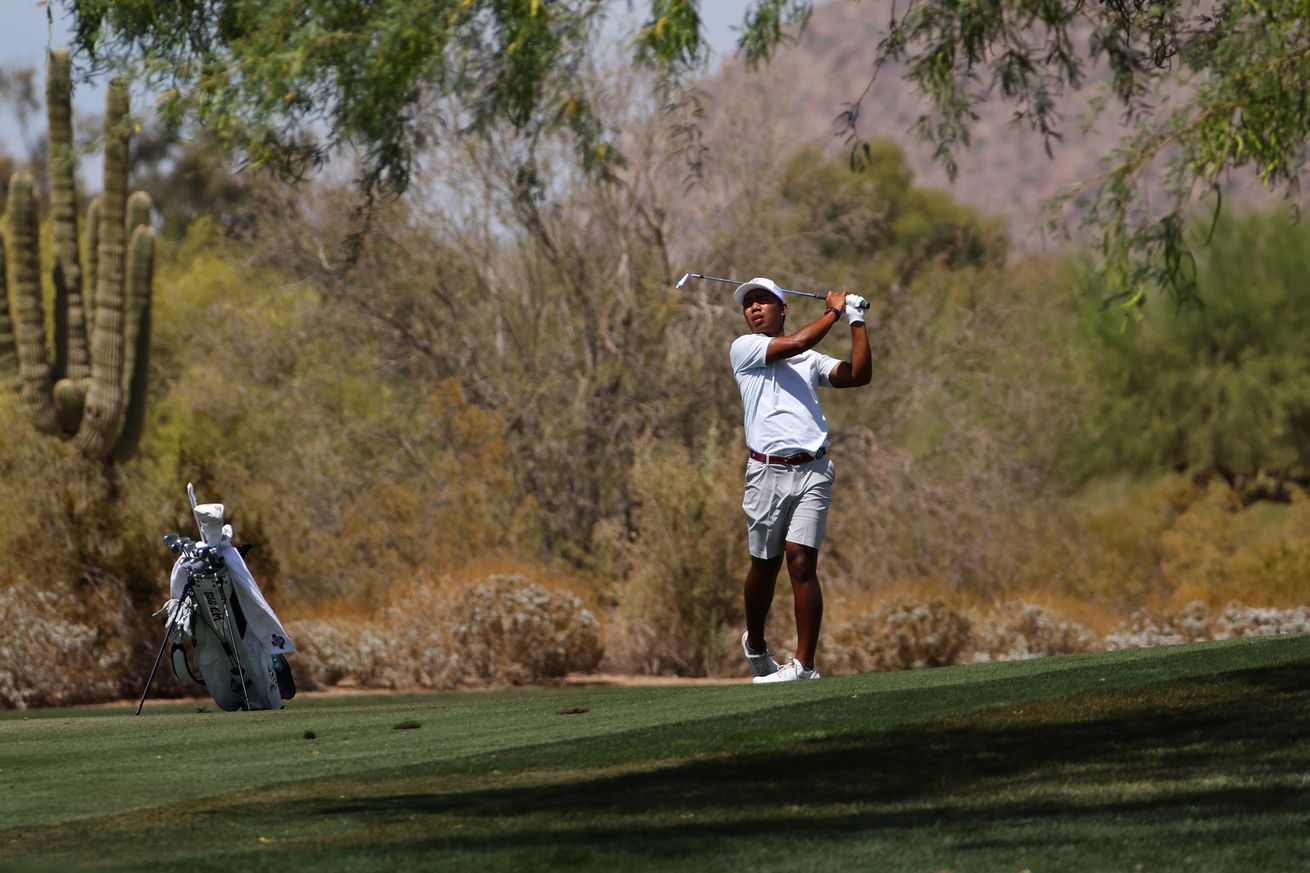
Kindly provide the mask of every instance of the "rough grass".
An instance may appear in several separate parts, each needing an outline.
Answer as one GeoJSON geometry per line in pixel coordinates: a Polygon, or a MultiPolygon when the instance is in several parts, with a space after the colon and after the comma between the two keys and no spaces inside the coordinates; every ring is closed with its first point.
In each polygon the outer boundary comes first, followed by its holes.
{"type": "Polygon", "coordinates": [[[139,719],[128,708],[37,712],[0,716],[0,869],[172,870],[622,869],[984,871],[1214,871],[1294,868],[1310,855],[1310,635],[850,677],[775,689],[749,686],[571,689],[297,701],[281,713],[226,714],[175,704],[151,704],[139,719]]]}

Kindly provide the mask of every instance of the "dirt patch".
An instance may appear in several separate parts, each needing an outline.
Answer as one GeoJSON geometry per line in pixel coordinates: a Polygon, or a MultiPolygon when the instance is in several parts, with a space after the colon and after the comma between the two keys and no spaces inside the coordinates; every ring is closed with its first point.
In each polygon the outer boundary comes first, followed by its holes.
{"type": "Polygon", "coordinates": [[[561,684],[568,686],[677,686],[750,684],[750,678],[746,676],[738,677],[691,677],[591,673],[587,674],[568,674],[561,684]]]}
{"type": "MultiPolygon", "coordinates": [[[[555,682],[542,682],[530,687],[631,687],[718,686],[750,683],[749,677],[689,677],[599,673],[575,673],[555,682]]],[[[398,694],[441,693],[444,689],[431,689],[415,685],[395,688],[365,687],[348,683],[312,690],[298,689],[297,699],[339,698],[362,696],[378,696],[398,694]]],[[[146,710],[153,703],[181,704],[190,703],[198,707],[215,706],[209,696],[158,697],[151,695],[146,702],[146,710]]],[[[137,704],[139,697],[85,705],[77,708],[109,708],[137,704]]],[[[458,690],[499,690],[499,686],[483,688],[458,690]]]]}

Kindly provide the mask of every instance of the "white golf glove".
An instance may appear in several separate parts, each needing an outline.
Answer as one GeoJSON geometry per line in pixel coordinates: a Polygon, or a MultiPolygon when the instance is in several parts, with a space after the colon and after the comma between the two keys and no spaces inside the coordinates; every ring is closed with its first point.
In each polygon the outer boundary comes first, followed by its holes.
{"type": "Polygon", "coordinates": [[[852,324],[864,323],[866,319],[866,311],[868,307],[868,303],[866,299],[858,295],[852,294],[846,295],[845,309],[845,313],[848,323],[852,324]]]}

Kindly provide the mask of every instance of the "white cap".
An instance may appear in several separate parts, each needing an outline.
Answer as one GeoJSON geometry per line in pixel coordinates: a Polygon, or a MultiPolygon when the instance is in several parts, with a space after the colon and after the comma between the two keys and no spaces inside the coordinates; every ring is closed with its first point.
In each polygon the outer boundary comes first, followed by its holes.
{"type": "Polygon", "coordinates": [[[783,293],[774,281],[768,278],[759,277],[739,285],[734,294],[734,298],[739,306],[744,306],[744,299],[749,292],[756,289],[761,289],[769,292],[776,296],[780,302],[786,302],[783,293]]]}
{"type": "Polygon", "coordinates": [[[225,509],[223,503],[202,504],[195,507],[193,511],[200,530],[202,539],[207,545],[214,546],[220,545],[223,541],[224,515],[225,509]]]}

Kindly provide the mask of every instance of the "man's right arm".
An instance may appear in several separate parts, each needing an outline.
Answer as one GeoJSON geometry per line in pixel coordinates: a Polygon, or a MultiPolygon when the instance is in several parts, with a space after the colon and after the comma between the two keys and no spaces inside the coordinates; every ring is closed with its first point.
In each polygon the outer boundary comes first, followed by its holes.
{"type": "Polygon", "coordinates": [[[811,349],[818,344],[829,331],[840,319],[840,315],[845,306],[847,292],[830,291],[826,296],[827,310],[816,319],[792,334],[772,337],[769,343],[767,354],[767,362],[771,364],[777,361],[795,356],[811,349]]]}

